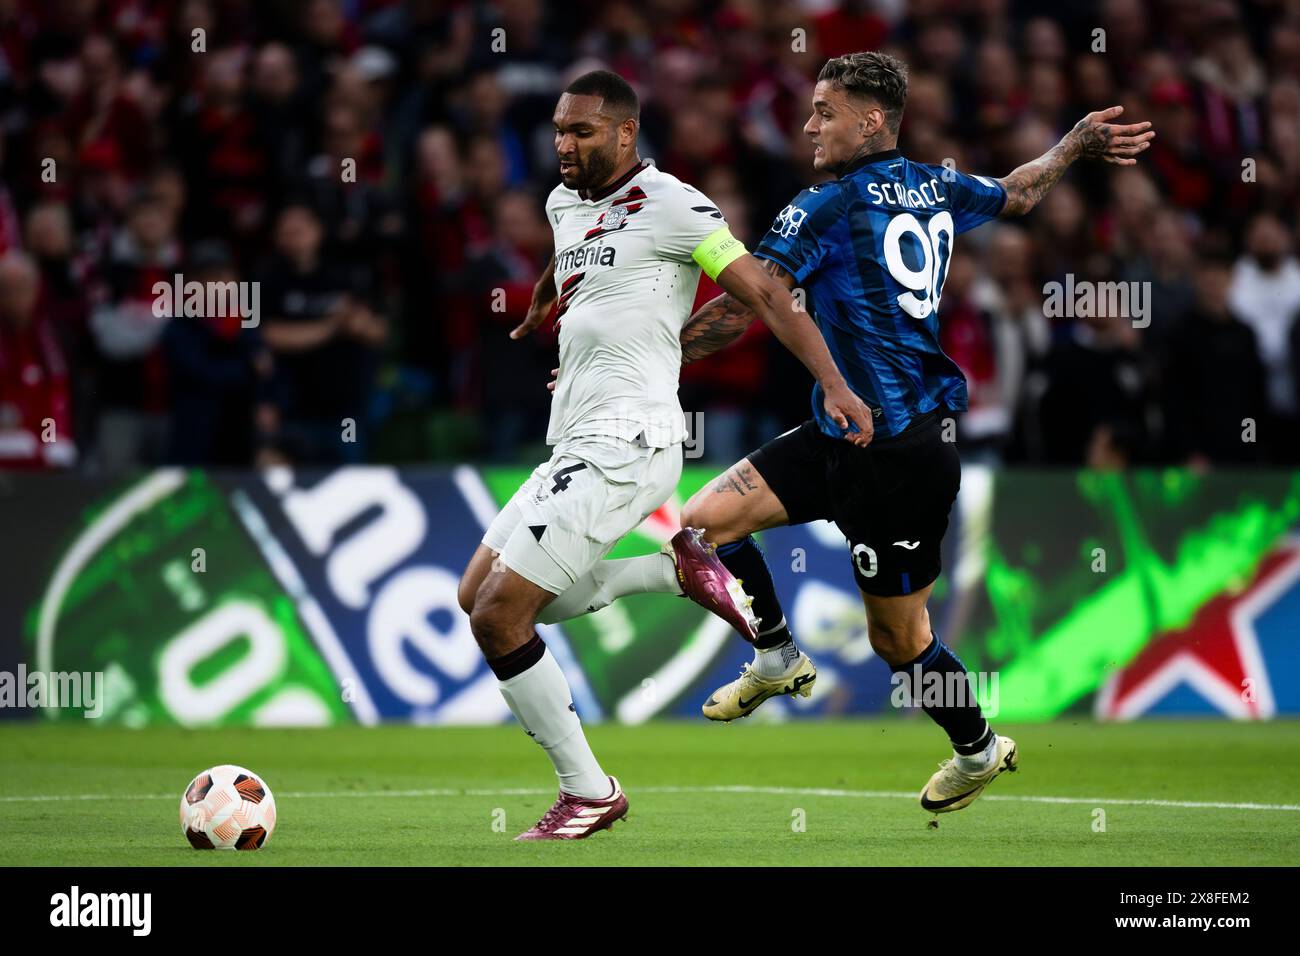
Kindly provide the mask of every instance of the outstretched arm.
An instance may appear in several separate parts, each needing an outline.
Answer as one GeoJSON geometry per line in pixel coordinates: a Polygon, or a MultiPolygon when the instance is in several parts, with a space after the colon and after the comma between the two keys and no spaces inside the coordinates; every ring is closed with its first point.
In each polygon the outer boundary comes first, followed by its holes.
{"type": "Polygon", "coordinates": [[[1098,159],[1116,165],[1134,165],[1138,154],[1148,148],[1149,142],[1155,135],[1150,122],[1125,125],[1113,125],[1108,122],[1123,113],[1123,106],[1117,106],[1088,114],[1054,147],[1042,156],[1021,166],[999,181],[1006,188],[1007,198],[1000,215],[1004,217],[1022,215],[1030,211],[1059,180],[1069,166],[1079,158],[1098,159]]]}
{"type": "MultiPolygon", "coordinates": [[[[687,364],[707,356],[731,343],[743,333],[757,316],[748,306],[727,292],[702,305],[691,317],[681,331],[682,365],[687,364]]],[[[794,277],[777,263],[767,259],[758,259],[759,265],[777,281],[792,289],[795,283],[794,277]]]]}

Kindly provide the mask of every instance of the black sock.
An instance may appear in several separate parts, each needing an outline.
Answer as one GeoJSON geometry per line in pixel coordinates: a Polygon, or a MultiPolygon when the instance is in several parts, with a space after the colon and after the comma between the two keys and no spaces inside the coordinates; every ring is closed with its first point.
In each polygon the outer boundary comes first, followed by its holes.
{"type": "Polygon", "coordinates": [[[983,716],[975,692],[971,687],[965,667],[952,651],[937,638],[932,631],[932,641],[923,652],[912,661],[890,667],[895,673],[903,673],[902,684],[908,688],[912,699],[921,702],[923,711],[947,733],[956,753],[967,756],[980,753],[987,747],[994,733],[983,716]],[[951,696],[948,692],[926,695],[925,690],[936,680],[944,682],[938,686],[946,688],[951,686],[948,675],[960,674],[965,693],[951,696]],[[913,684],[918,673],[922,681],[919,687],[913,684]],[[940,702],[926,701],[937,695],[940,702]],[[937,674],[937,678],[925,679],[928,674],[937,674]]]}
{"type": "Polygon", "coordinates": [[[738,541],[722,545],[717,548],[717,553],[723,564],[736,578],[743,582],[744,591],[753,598],[752,609],[760,621],[754,646],[759,649],[769,649],[794,641],[777,598],[769,566],[761,550],[752,535],[738,541]]]}
{"type": "Polygon", "coordinates": [[[529,641],[503,656],[487,659],[487,663],[499,680],[504,681],[526,671],[537,663],[545,653],[546,647],[539,635],[535,633],[529,641]]]}

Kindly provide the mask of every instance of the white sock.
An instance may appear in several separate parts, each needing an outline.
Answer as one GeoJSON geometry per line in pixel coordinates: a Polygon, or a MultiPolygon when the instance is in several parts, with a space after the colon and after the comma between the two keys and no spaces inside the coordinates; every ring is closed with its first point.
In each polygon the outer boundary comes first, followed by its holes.
{"type": "MultiPolygon", "coordinates": [[[[751,666],[758,676],[770,679],[784,677],[793,670],[798,663],[800,654],[793,640],[788,640],[783,643],[769,648],[755,648],[755,656],[751,666]]],[[[783,617],[780,623],[771,629],[759,632],[760,637],[774,630],[782,629],[787,626],[783,617]]]]}
{"type": "Polygon", "coordinates": [[[539,623],[552,624],[601,609],[619,597],[641,593],[681,593],[673,557],[662,551],[652,554],[624,559],[610,559],[597,562],[593,568],[542,610],[538,618],[539,623]]]}
{"type": "Polygon", "coordinates": [[[954,757],[958,769],[969,774],[979,774],[988,771],[997,758],[998,738],[996,734],[992,734],[989,743],[981,753],[970,755],[959,755],[954,750],[954,757]]]}
{"type": "Polygon", "coordinates": [[[612,787],[609,778],[600,767],[585,738],[578,715],[573,708],[571,692],[562,671],[548,649],[536,664],[519,674],[499,683],[499,688],[510,709],[528,734],[544,749],[554,765],[561,791],[600,800],[611,795],[612,787]]]}

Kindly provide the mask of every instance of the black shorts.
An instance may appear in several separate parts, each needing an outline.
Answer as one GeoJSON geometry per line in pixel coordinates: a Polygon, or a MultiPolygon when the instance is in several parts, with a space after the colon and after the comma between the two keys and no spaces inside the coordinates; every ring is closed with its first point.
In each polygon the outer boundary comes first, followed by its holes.
{"type": "Polygon", "coordinates": [[[785,507],[790,525],[822,519],[834,521],[848,540],[856,582],[864,593],[883,597],[910,594],[934,582],[941,570],[940,547],[960,485],[960,459],[954,443],[943,440],[939,415],[934,411],[917,417],[903,432],[861,448],[823,434],[813,420],[770,441],[747,457],[785,507]]]}

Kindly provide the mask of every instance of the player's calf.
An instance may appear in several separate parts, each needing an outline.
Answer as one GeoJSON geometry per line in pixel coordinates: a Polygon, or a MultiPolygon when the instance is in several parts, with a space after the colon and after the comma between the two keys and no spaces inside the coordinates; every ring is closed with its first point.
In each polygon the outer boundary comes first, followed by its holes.
{"type": "Polygon", "coordinates": [[[498,690],[528,736],[545,750],[554,767],[562,794],[574,799],[601,801],[611,799],[613,786],[595,758],[584,736],[568,683],[560,667],[532,627],[538,612],[554,595],[506,567],[499,573],[491,574],[479,590],[470,619],[473,634],[498,681],[498,690]]]}
{"type": "MultiPolygon", "coordinates": [[[[954,753],[928,781],[920,796],[921,807],[934,813],[949,812],[967,807],[998,774],[1016,769],[1017,753],[1014,741],[996,734],[985,718],[964,666],[958,657],[931,632],[929,641],[922,651],[910,660],[899,660],[897,648],[907,646],[907,642],[898,642],[890,651],[893,684],[904,687],[909,704],[919,706],[949,737],[954,753]]],[[[872,643],[879,651],[887,649],[873,637],[872,643]]]]}
{"type": "Polygon", "coordinates": [[[760,622],[753,642],[757,652],[753,667],[758,675],[769,679],[783,676],[793,668],[799,656],[776,593],[770,568],[760,547],[752,536],[747,535],[739,540],[717,547],[717,555],[727,570],[739,580],[753,600],[754,611],[760,622]]]}
{"type": "Polygon", "coordinates": [[[932,633],[928,646],[912,660],[891,663],[892,683],[905,691],[905,702],[912,706],[918,706],[946,732],[953,745],[955,756],[964,769],[978,770],[992,761],[995,736],[983,715],[976,694],[971,688],[966,670],[959,658],[932,633]]]}

